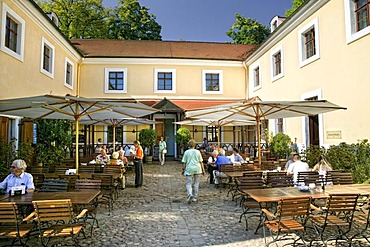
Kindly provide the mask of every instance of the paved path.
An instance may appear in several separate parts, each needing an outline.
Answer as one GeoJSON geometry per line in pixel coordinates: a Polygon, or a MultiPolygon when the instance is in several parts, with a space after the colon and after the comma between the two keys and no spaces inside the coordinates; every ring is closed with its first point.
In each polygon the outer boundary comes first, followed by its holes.
{"type": "Polygon", "coordinates": [[[171,161],[162,166],[156,164],[152,165],[144,165],[144,186],[139,188],[134,188],[134,178],[131,171],[127,177],[127,187],[115,203],[113,213],[109,217],[107,210],[101,209],[99,216],[100,227],[95,230],[92,238],[84,239],[79,243],[83,246],[185,246],[263,246],[263,239],[262,234],[256,235],[251,231],[245,231],[245,222],[238,223],[241,208],[232,201],[230,197],[226,197],[227,189],[218,189],[208,183],[205,176],[201,178],[198,202],[188,205],[186,201],[185,178],[180,174],[182,166],[177,161],[171,161]]]}

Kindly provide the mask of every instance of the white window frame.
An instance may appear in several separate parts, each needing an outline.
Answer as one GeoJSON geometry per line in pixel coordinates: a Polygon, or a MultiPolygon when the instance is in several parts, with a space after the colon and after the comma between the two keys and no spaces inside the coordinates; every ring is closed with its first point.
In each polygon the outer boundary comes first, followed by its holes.
{"type": "Polygon", "coordinates": [[[223,71],[221,70],[202,70],[202,93],[205,94],[223,94],[223,71]],[[207,91],[206,88],[206,74],[219,74],[219,91],[207,91]]]}
{"type": "Polygon", "coordinates": [[[256,91],[262,88],[262,78],[261,74],[262,70],[261,71],[261,66],[260,62],[256,62],[250,66],[249,75],[250,87],[251,91],[256,91]],[[255,86],[255,69],[258,68],[259,68],[259,85],[257,86],[255,86]]]}
{"type": "MultiPolygon", "coordinates": [[[[278,132],[279,128],[278,123],[278,119],[274,119],[274,129],[275,133],[273,134],[277,135],[275,134],[280,133],[278,132]]],[[[283,132],[281,133],[286,133],[286,118],[281,118],[283,119],[282,128],[283,132]]]]}
{"type": "Polygon", "coordinates": [[[13,57],[23,62],[24,60],[24,54],[25,32],[25,20],[23,19],[11,9],[4,3],[3,2],[2,9],[1,28],[1,32],[0,49],[4,52],[13,57]],[[17,37],[17,51],[15,52],[7,47],[5,45],[6,23],[6,18],[8,15],[18,24],[17,37]]]}
{"type": "Polygon", "coordinates": [[[40,72],[50,77],[50,78],[54,78],[54,73],[55,55],[55,48],[48,40],[43,37],[42,36],[41,49],[41,59],[40,72]],[[44,52],[44,47],[47,46],[51,51],[50,63],[49,65],[51,69],[51,71],[48,71],[43,68],[44,52]]]}
{"type": "Polygon", "coordinates": [[[361,38],[370,33],[370,26],[368,26],[360,31],[356,31],[356,17],[354,12],[355,6],[355,4],[353,0],[344,0],[345,21],[346,36],[346,40],[347,44],[348,44],[357,40],[361,38]]]}
{"type": "Polygon", "coordinates": [[[105,68],[105,93],[127,93],[127,68],[105,68]],[[123,72],[123,90],[109,90],[109,73],[112,72],[123,72]]]}
{"type": "Polygon", "coordinates": [[[299,58],[299,63],[300,67],[302,67],[320,58],[320,49],[319,34],[319,30],[318,19],[316,16],[316,18],[312,20],[299,30],[298,35],[299,58]],[[308,58],[306,58],[305,43],[305,39],[304,34],[313,28],[314,28],[315,34],[315,50],[316,54],[308,58]]]}
{"type": "Polygon", "coordinates": [[[282,45],[281,45],[276,48],[277,49],[272,50],[270,54],[271,66],[271,78],[272,82],[277,80],[283,77],[284,75],[284,60],[283,49],[282,45]],[[280,52],[281,56],[281,71],[279,74],[275,75],[275,55],[280,52]]]}
{"type": "Polygon", "coordinates": [[[176,69],[163,69],[158,68],[154,69],[154,93],[176,93],[176,69]],[[172,90],[158,90],[158,73],[163,73],[161,72],[166,73],[172,73],[172,90]]]}
{"type": "Polygon", "coordinates": [[[65,86],[70,89],[73,90],[74,82],[74,63],[66,57],[65,60],[65,66],[64,75],[65,73],[64,82],[64,86],[65,86]],[[68,84],[67,81],[67,69],[68,63],[71,67],[71,71],[70,78],[71,76],[70,80],[71,84],[68,84]]]}

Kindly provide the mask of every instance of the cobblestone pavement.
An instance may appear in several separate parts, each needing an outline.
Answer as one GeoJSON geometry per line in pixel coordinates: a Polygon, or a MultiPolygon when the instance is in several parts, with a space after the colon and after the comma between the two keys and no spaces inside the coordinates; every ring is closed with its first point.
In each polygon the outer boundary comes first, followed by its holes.
{"type": "Polygon", "coordinates": [[[200,183],[200,190],[197,203],[188,204],[186,200],[185,177],[181,175],[182,166],[177,161],[169,161],[163,167],[154,163],[150,165],[144,164],[144,185],[139,188],[134,188],[134,179],[133,172],[128,173],[126,182],[127,186],[115,203],[113,212],[108,217],[108,210],[102,209],[98,216],[100,227],[94,230],[93,237],[81,240],[81,246],[211,246],[263,246],[263,239],[262,234],[256,235],[251,231],[245,231],[245,222],[239,223],[241,208],[227,196],[227,189],[219,189],[208,183],[206,176],[202,177],[200,183]]]}

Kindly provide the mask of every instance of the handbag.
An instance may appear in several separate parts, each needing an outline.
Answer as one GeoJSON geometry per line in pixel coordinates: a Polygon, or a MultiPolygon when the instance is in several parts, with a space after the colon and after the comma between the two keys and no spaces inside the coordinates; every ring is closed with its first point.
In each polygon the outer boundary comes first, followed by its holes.
{"type": "Polygon", "coordinates": [[[167,149],[163,149],[162,152],[164,154],[168,153],[167,152],[167,149]]]}

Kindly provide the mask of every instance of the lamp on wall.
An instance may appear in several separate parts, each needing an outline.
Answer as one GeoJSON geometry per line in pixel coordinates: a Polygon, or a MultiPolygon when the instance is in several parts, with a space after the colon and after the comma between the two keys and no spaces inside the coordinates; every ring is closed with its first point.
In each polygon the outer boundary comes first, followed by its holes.
{"type": "Polygon", "coordinates": [[[198,132],[197,129],[194,129],[194,132],[197,133],[198,132]]]}
{"type": "Polygon", "coordinates": [[[132,133],[135,133],[137,131],[134,129],[133,128],[132,133]]]}

